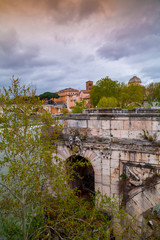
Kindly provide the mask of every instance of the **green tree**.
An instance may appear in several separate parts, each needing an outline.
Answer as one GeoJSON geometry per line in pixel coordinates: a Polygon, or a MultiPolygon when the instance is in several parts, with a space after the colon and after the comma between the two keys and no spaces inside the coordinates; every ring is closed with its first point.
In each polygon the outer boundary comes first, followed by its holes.
{"type": "Polygon", "coordinates": [[[102,97],[98,103],[97,107],[100,108],[112,108],[117,107],[118,103],[117,99],[114,97],[109,97],[105,98],[107,97],[102,97]]]}
{"type": "Polygon", "coordinates": [[[98,103],[103,96],[106,97],[114,97],[118,99],[118,98],[120,94],[121,88],[121,84],[117,82],[119,81],[114,81],[107,77],[105,78],[100,79],[102,80],[97,81],[96,85],[93,86],[90,92],[90,98],[91,104],[95,107],[96,107],[98,103]]]}
{"type": "Polygon", "coordinates": [[[52,104],[53,103],[51,99],[55,100],[53,99],[55,98],[59,98],[59,95],[56,93],[46,92],[44,93],[39,95],[40,100],[47,99],[49,104],[50,102],[52,104]]]}
{"type": "Polygon", "coordinates": [[[80,101],[82,102],[75,102],[75,106],[72,108],[72,112],[75,113],[82,113],[83,111],[83,109],[87,108],[85,106],[86,104],[84,100],[80,101]]]}
{"type": "Polygon", "coordinates": [[[0,95],[0,105],[3,110],[1,117],[3,126],[0,132],[1,143],[0,148],[1,153],[0,162],[1,169],[0,170],[0,223],[1,237],[8,240],[51,239],[106,239],[110,239],[116,223],[117,232],[123,228],[123,232],[127,231],[132,221],[128,221],[123,224],[119,221],[127,216],[123,209],[119,209],[119,200],[103,196],[99,193],[95,193],[92,200],[84,201],[84,199],[78,197],[76,188],[71,189],[69,183],[75,179],[77,166],[83,167],[85,163],[73,155],[76,158],[72,165],[67,161],[63,161],[55,156],[53,163],[53,154],[56,150],[55,143],[61,131],[61,126],[51,118],[51,115],[43,111],[39,99],[35,97],[35,92],[24,86],[21,87],[19,79],[12,78],[12,86],[8,89],[4,88],[4,93],[0,95]]]}
{"type": "Polygon", "coordinates": [[[160,83],[152,83],[148,85],[146,89],[146,94],[148,102],[149,102],[151,103],[155,101],[156,102],[160,102],[160,83]]]}
{"type": "Polygon", "coordinates": [[[3,110],[1,117],[2,126],[0,134],[0,138],[1,142],[0,147],[1,154],[0,163],[1,167],[0,176],[0,200],[1,218],[2,222],[1,226],[7,239],[29,239],[34,221],[35,216],[39,216],[41,224],[44,220],[44,208],[47,194],[45,186],[49,179],[50,173],[54,171],[54,167],[51,162],[53,152],[55,147],[53,143],[56,141],[60,128],[54,121],[49,114],[43,111],[39,99],[35,96],[35,92],[30,89],[30,87],[20,86],[20,80],[12,78],[12,85],[8,90],[4,88],[3,92],[0,96],[0,104],[3,110]],[[53,132],[47,130],[51,130],[54,123],[55,125],[53,132]],[[42,123],[42,125],[38,125],[38,123],[42,123]]]}
{"type": "Polygon", "coordinates": [[[121,93],[119,99],[122,108],[131,108],[141,106],[144,100],[145,96],[145,88],[146,87],[142,86],[132,84],[128,86],[126,85],[124,85],[121,91],[121,93]]]}
{"type": "Polygon", "coordinates": [[[44,99],[48,99],[48,100],[52,98],[59,98],[59,95],[56,93],[46,92],[44,93],[39,95],[39,97],[41,100],[44,99]]]}

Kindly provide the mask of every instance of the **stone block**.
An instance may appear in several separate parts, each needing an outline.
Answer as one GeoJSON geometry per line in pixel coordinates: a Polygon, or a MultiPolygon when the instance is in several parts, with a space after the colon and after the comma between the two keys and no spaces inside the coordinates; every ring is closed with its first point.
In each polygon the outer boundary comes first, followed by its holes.
{"type": "Polygon", "coordinates": [[[111,157],[113,159],[118,159],[119,161],[120,155],[120,151],[116,150],[112,150],[111,157]]]}
{"type": "Polygon", "coordinates": [[[97,116],[90,116],[90,120],[97,120],[97,116]]]}
{"type": "Polygon", "coordinates": [[[119,168],[119,159],[111,159],[111,168],[119,168]]]}
{"type": "Polygon", "coordinates": [[[140,130],[144,129],[144,121],[132,120],[131,119],[130,129],[134,131],[140,130]]]}
{"type": "Polygon", "coordinates": [[[160,156],[156,155],[152,155],[154,154],[150,155],[149,160],[148,158],[148,163],[151,164],[159,164],[160,162],[160,156]]]}
{"type": "Polygon", "coordinates": [[[86,150],[84,154],[84,158],[88,159],[88,158],[90,155],[90,150],[86,150]]]}
{"type": "Polygon", "coordinates": [[[103,193],[102,191],[103,195],[108,195],[106,196],[110,197],[110,186],[108,185],[103,185],[102,188],[103,193]]]}
{"type": "Polygon", "coordinates": [[[148,130],[149,132],[152,131],[152,121],[142,121],[142,129],[148,130]]]}
{"type": "Polygon", "coordinates": [[[157,141],[160,141],[160,129],[159,132],[156,132],[156,137],[157,141]]]}
{"type": "Polygon", "coordinates": [[[121,154],[121,156],[123,156],[123,158],[121,157],[122,160],[125,161],[129,161],[129,152],[127,151],[123,151],[121,154]]]}
{"type": "Polygon", "coordinates": [[[129,137],[129,130],[122,130],[120,131],[121,137],[121,138],[126,139],[130,138],[129,137]]]}
{"type": "Polygon", "coordinates": [[[79,127],[78,126],[78,121],[76,120],[72,120],[68,121],[68,127],[75,128],[79,127]]]}
{"type": "Polygon", "coordinates": [[[129,130],[130,129],[130,125],[131,125],[129,120],[124,120],[123,123],[123,130],[129,130]]]}
{"type": "Polygon", "coordinates": [[[104,174],[102,174],[102,184],[105,185],[110,185],[110,181],[111,183],[110,179],[110,175],[104,174]]]}
{"type": "MultiPolygon", "coordinates": [[[[134,160],[132,161],[139,162],[144,162],[148,163],[148,154],[147,153],[139,152],[135,152],[134,155],[134,160]]],[[[133,158],[133,154],[132,156],[130,152],[130,160],[131,162],[133,158]]]]}
{"type": "Polygon", "coordinates": [[[139,154],[141,155],[141,162],[145,162],[148,163],[148,153],[143,153],[139,154]]]}
{"type": "Polygon", "coordinates": [[[88,123],[88,128],[94,129],[98,129],[102,127],[102,121],[100,120],[89,120],[88,123]]]}
{"type": "Polygon", "coordinates": [[[110,168],[111,162],[109,159],[103,159],[102,163],[102,167],[103,171],[105,171],[110,172],[110,168]]]}
{"type": "Polygon", "coordinates": [[[95,174],[95,182],[98,183],[102,183],[102,175],[100,174],[95,174]]]}
{"type": "Polygon", "coordinates": [[[138,152],[135,152],[134,157],[134,161],[137,162],[141,162],[142,160],[142,153],[138,152]]]}
{"type": "Polygon", "coordinates": [[[92,162],[97,156],[95,152],[93,151],[91,151],[92,153],[90,156],[89,160],[92,162]]]}
{"type": "Polygon", "coordinates": [[[96,183],[95,181],[95,191],[100,191],[102,194],[102,184],[100,183],[96,183]]]}
{"type": "Polygon", "coordinates": [[[111,184],[111,197],[115,196],[114,195],[118,196],[119,194],[119,185],[117,184],[111,184]]]}
{"type": "Polygon", "coordinates": [[[59,158],[64,159],[62,160],[66,160],[66,155],[64,149],[60,148],[58,150],[58,154],[57,154],[59,158]]]}
{"type": "Polygon", "coordinates": [[[146,161],[144,161],[148,164],[152,158],[153,155],[148,153],[146,153],[146,161]]]}
{"type": "Polygon", "coordinates": [[[111,180],[111,186],[114,185],[120,186],[119,185],[119,177],[114,177],[116,176],[113,177],[112,175],[111,180]]]}
{"type": "Polygon", "coordinates": [[[129,130],[129,138],[132,139],[141,139],[141,137],[140,133],[142,133],[142,131],[137,131],[129,130]]]}
{"type": "Polygon", "coordinates": [[[119,182],[119,169],[117,169],[111,168],[111,184],[113,184],[119,182]]]}
{"type": "Polygon", "coordinates": [[[98,168],[98,166],[101,167],[101,158],[97,156],[97,157],[92,160],[92,164],[98,168]]]}
{"type": "Polygon", "coordinates": [[[117,120],[112,120],[111,123],[111,129],[114,130],[123,130],[123,121],[117,120]]]}
{"type": "Polygon", "coordinates": [[[95,137],[99,136],[99,129],[95,128],[92,128],[90,132],[91,137],[92,136],[97,136],[95,137]]]}
{"type": "Polygon", "coordinates": [[[102,166],[102,174],[103,174],[106,175],[104,174],[110,175],[110,167],[108,168],[103,168],[102,166]]]}
{"type": "Polygon", "coordinates": [[[152,131],[160,131],[160,122],[156,121],[153,121],[152,124],[152,131]]]}
{"type": "Polygon", "coordinates": [[[81,128],[87,128],[87,120],[81,120],[77,121],[78,123],[78,127],[81,128]]]}
{"type": "Polygon", "coordinates": [[[119,130],[111,130],[111,133],[114,138],[121,138],[121,131],[119,130]]]}
{"type": "Polygon", "coordinates": [[[125,114],[124,116],[120,115],[122,116],[118,116],[118,119],[122,121],[129,121],[129,116],[128,118],[125,114]]]}
{"type": "Polygon", "coordinates": [[[92,165],[94,169],[94,173],[97,174],[102,174],[102,170],[101,161],[98,160],[100,159],[94,159],[97,161],[92,161],[92,165]]]}
{"type": "Polygon", "coordinates": [[[84,157],[88,159],[90,162],[97,157],[96,153],[95,152],[91,150],[87,150],[84,155],[84,157]]]}
{"type": "Polygon", "coordinates": [[[133,199],[129,199],[131,200],[127,202],[126,207],[126,211],[130,213],[132,216],[137,215],[138,217],[139,214],[135,212],[136,208],[136,205],[134,200],[133,199]]]}
{"type": "Polygon", "coordinates": [[[120,158],[123,162],[124,161],[125,155],[125,153],[122,149],[120,152],[120,158]]]}
{"type": "Polygon", "coordinates": [[[102,122],[102,129],[105,130],[109,130],[110,128],[110,121],[108,120],[102,120],[101,124],[102,122]]]}
{"type": "Polygon", "coordinates": [[[102,174],[102,169],[100,168],[94,167],[94,173],[99,175],[102,174]]]}
{"type": "Polygon", "coordinates": [[[134,162],[135,160],[135,152],[129,152],[129,161],[134,162]]]}
{"type": "Polygon", "coordinates": [[[108,130],[100,129],[99,132],[99,137],[104,138],[109,138],[110,136],[110,130],[108,130]]]}

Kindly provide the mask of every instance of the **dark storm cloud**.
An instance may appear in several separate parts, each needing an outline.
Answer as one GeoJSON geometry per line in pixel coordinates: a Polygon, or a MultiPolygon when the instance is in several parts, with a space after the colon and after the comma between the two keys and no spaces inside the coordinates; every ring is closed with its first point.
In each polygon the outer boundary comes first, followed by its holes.
{"type": "Polygon", "coordinates": [[[22,68],[24,69],[26,68],[43,67],[48,66],[57,65],[60,63],[59,62],[53,59],[52,60],[46,59],[40,59],[40,51],[38,47],[39,46],[31,45],[28,46],[24,45],[23,47],[23,43],[19,40],[18,35],[13,29],[2,34],[2,32],[1,31],[0,38],[0,68],[7,69],[14,69],[14,70],[22,68]]]}
{"type": "Polygon", "coordinates": [[[110,9],[112,6],[113,1],[105,0],[107,1],[103,0],[91,0],[85,1],[87,0],[81,0],[79,4],[79,17],[82,19],[87,17],[91,15],[97,13],[95,14],[100,13],[104,15],[106,14],[107,16],[110,12],[110,9]]]}
{"type": "Polygon", "coordinates": [[[132,76],[133,72],[138,76],[139,73],[147,79],[158,76],[158,68],[154,74],[154,68],[146,69],[144,68],[146,61],[149,66],[155,59],[160,60],[160,26],[160,0],[26,0],[0,0],[0,77],[4,79],[3,82],[8,81],[13,74],[17,77],[21,78],[26,85],[30,82],[36,85],[38,92],[41,93],[48,90],[53,91],[69,87],[79,88],[85,81],[90,79],[95,81],[107,75],[118,80],[125,80],[132,76]],[[16,31],[10,30],[14,28],[16,31]]]}
{"type": "Polygon", "coordinates": [[[109,59],[112,60],[118,60],[125,57],[128,57],[136,55],[144,54],[148,52],[153,51],[153,54],[157,54],[157,51],[160,51],[159,41],[159,37],[154,37],[156,38],[149,36],[151,37],[145,37],[142,39],[135,39],[129,38],[119,41],[117,40],[103,45],[97,50],[97,54],[103,58],[109,59]]]}
{"type": "MultiPolygon", "coordinates": [[[[106,34],[106,40],[97,50],[98,55],[102,57],[107,59],[118,60],[122,58],[142,54],[148,51],[153,51],[153,53],[160,51],[160,47],[159,43],[160,39],[160,1],[159,4],[154,5],[154,7],[150,4],[145,6],[145,4],[141,10],[137,8],[137,12],[134,12],[134,16],[133,13],[122,26],[122,24],[116,27],[112,32],[109,39],[106,34]],[[142,11],[144,7],[145,11],[142,11]]],[[[136,9],[138,5],[137,2],[136,9]]],[[[158,3],[157,1],[154,2],[158,3]]]]}
{"type": "Polygon", "coordinates": [[[16,32],[17,31],[11,30],[10,31],[4,32],[2,33],[4,34],[0,34],[0,67],[3,68],[15,68],[29,66],[36,57],[38,57],[38,53],[39,51],[37,47],[35,46],[23,46],[23,45],[20,41],[16,32]]]}
{"type": "Polygon", "coordinates": [[[74,21],[79,21],[83,19],[87,19],[90,16],[94,14],[102,14],[106,16],[110,14],[111,8],[112,10],[114,0],[75,0],[77,1],[69,0],[46,0],[45,3],[43,0],[37,2],[44,6],[48,13],[52,15],[53,19],[60,23],[67,23],[65,22],[76,20],[74,21]]]}
{"type": "Polygon", "coordinates": [[[106,16],[110,14],[111,8],[112,10],[114,0],[75,0],[77,1],[69,0],[30,0],[26,1],[20,0],[7,0],[3,1],[0,1],[0,6],[1,12],[11,12],[12,14],[17,13],[22,14],[26,13],[29,17],[34,15],[43,14],[50,17],[58,23],[61,23],[66,24],[66,23],[74,20],[77,21],[88,18],[90,15],[95,14],[102,14],[106,16]]]}
{"type": "Polygon", "coordinates": [[[1,53],[5,53],[7,54],[11,53],[12,54],[15,48],[17,48],[19,40],[18,42],[18,39],[16,31],[12,30],[8,31],[0,31],[0,49],[1,53]]]}
{"type": "Polygon", "coordinates": [[[8,55],[7,52],[9,51],[5,52],[1,52],[1,57],[2,57],[0,61],[0,67],[3,68],[15,69],[17,68],[34,67],[34,64],[38,65],[37,64],[36,59],[34,59],[38,56],[37,51],[37,47],[29,47],[22,50],[14,51],[11,55],[10,51],[8,55]]]}

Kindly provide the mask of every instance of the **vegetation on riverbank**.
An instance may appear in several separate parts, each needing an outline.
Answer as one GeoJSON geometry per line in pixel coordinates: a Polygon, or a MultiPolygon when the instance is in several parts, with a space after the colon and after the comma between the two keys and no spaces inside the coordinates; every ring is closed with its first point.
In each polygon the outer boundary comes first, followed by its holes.
{"type": "MultiPolygon", "coordinates": [[[[76,161],[74,166],[74,164],[66,166],[67,163],[56,157],[56,142],[62,129],[58,122],[53,119],[51,115],[43,110],[39,98],[35,97],[35,92],[29,87],[21,86],[19,79],[12,79],[11,87],[4,89],[4,93],[0,95],[0,104],[4,110],[1,116],[1,122],[3,126],[0,133],[1,142],[0,149],[2,154],[0,158],[0,194],[1,236],[5,239],[11,240],[48,239],[110,239],[115,233],[120,240],[124,234],[132,229],[134,219],[126,221],[127,215],[124,210],[119,208],[119,199],[113,198],[113,199],[96,192],[87,200],[81,198],[77,188],[71,188],[69,183],[76,177],[82,177],[75,171],[77,164],[84,166],[84,162],[76,161]],[[40,121],[43,125],[36,125],[40,121]],[[53,153],[55,157],[53,162],[53,153]],[[6,171],[2,171],[5,167],[6,171]]],[[[132,237],[136,234],[133,230],[132,237]]]]}

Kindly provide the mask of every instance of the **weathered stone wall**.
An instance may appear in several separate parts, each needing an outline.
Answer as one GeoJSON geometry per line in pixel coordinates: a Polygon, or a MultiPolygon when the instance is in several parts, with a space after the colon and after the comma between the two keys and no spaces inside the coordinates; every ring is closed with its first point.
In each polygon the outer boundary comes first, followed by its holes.
{"type": "Polygon", "coordinates": [[[62,119],[61,121],[63,124],[65,120],[65,126],[67,127],[85,129],[87,130],[88,135],[101,137],[103,138],[110,137],[122,139],[139,139],[141,140],[142,138],[140,134],[143,133],[143,129],[148,131],[152,135],[156,134],[158,140],[160,140],[160,113],[154,114],[115,114],[110,113],[106,114],[91,114],[71,115],[62,119]]]}
{"type": "MultiPolygon", "coordinates": [[[[99,189],[104,194],[111,196],[114,194],[119,194],[119,185],[120,175],[123,173],[128,174],[131,181],[132,188],[141,187],[143,181],[147,178],[155,174],[157,167],[159,168],[160,158],[160,113],[126,113],[128,114],[120,113],[100,113],[98,114],[92,113],[90,114],[73,114],[66,117],[62,116],[59,121],[64,127],[63,136],[58,145],[58,150],[59,156],[65,160],[72,155],[71,147],[68,143],[69,137],[78,134],[79,139],[81,140],[82,148],[78,154],[88,159],[91,163],[94,169],[95,175],[95,190],[99,189]],[[146,138],[144,140],[144,133],[143,129],[149,138],[150,135],[150,141],[146,138]],[[129,162],[133,166],[128,166],[129,162]],[[127,165],[128,172],[125,171],[127,165]],[[141,171],[142,167],[144,171],[141,171]]],[[[139,195],[139,201],[142,201],[140,193],[139,195]]],[[[139,212],[143,212],[143,207],[139,212]]]]}

